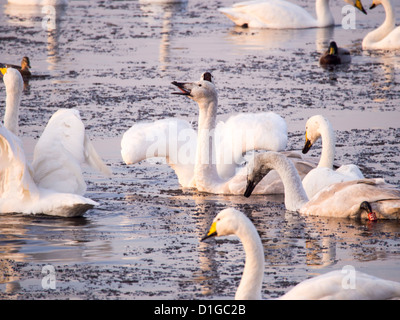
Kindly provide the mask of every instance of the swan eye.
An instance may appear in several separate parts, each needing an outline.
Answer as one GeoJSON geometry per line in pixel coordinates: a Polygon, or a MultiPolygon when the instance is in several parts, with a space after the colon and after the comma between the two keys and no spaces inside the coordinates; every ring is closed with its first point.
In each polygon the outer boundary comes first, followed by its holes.
{"type": "Polygon", "coordinates": [[[203,85],[199,84],[199,88],[200,87],[203,85]]]}

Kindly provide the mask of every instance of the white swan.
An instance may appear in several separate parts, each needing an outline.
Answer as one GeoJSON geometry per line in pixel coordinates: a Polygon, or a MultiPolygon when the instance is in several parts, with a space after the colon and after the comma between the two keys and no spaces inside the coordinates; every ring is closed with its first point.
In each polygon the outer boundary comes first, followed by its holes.
{"type": "MultiPolygon", "coordinates": [[[[347,274],[340,270],[334,271],[303,281],[297,285],[278,299],[295,299],[308,300],[326,299],[347,300],[364,299],[379,300],[400,298],[400,283],[382,279],[363,273],[356,271],[354,280],[356,284],[355,288],[347,288],[342,285],[346,279],[347,274]]],[[[240,300],[256,300],[261,299],[261,293],[264,271],[264,253],[261,240],[255,227],[251,221],[241,212],[233,208],[229,208],[221,211],[215,218],[206,236],[202,238],[202,241],[210,237],[219,236],[235,235],[239,237],[243,245],[246,257],[243,273],[240,283],[236,292],[235,299],[240,300]]]]}
{"type": "MultiPolygon", "coordinates": [[[[329,6],[329,0],[315,0],[317,20],[303,8],[290,2],[283,0],[254,0],[237,3],[228,8],[222,8],[218,9],[237,25],[255,28],[288,29],[296,29],[322,27],[326,27],[334,25],[334,19],[329,6]]],[[[343,0],[356,7],[366,14],[364,9],[360,0],[343,0]]]]}
{"type": "Polygon", "coordinates": [[[320,138],[322,139],[322,150],[320,160],[317,168],[313,169],[303,178],[302,182],[308,198],[312,197],[318,192],[327,186],[334,183],[359,179],[364,179],[364,177],[358,166],[353,164],[343,165],[336,170],[333,170],[335,151],[335,134],[331,125],[327,118],[321,115],[316,115],[308,118],[306,125],[306,141],[302,152],[307,153],[315,142],[320,138]]]}
{"type": "Polygon", "coordinates": [[[395,13],[391,4],[391,0],[373,0],[371,7],[371,9],[381,4],[382,4],[385,10],[386,14],[385,20],[381,26],[367,34],[364,38],[362,44],[363,50],[383,50],[400,49],[400,27],[395,28],[395,13]]]}
{"type": "MultiPolygon", "coordinates": [[[[236,172],[238,160],[245,151],[257,149],[280,150],[285,148],[287,141],[287,130],[285,121],[278,115],[271,112],[255,114],[240,114],[231,118],[226,122],[215,125],[218,100],[214,84],[208,79],[192,83],[172,83],[181,89],[180,94],[187,96],[198,102],[200,108],[198,128],[198,134],[192,129],[190,124],[183,120],[160,120],[150,124],[141,124],[135,125],[125,132],[121,142],[121,154],[126,164],[134,163],[151,156],[166,156],[169,164],[174,168],[182,187],[194,187],[201,191],[215,193],[240,194],[244,191],[246,171],[236,172]],[[155,152],[155,146],[161,141],[161,148],[155,152]],[[249,137],[256,138],[253,142],[249,137]]],[[[268,181],[271,174],[255,192],[270,193],[280,193],[284,190],[281,182],[277,188],[274,182],[280,178],[276,175],[268,181]]],[[[304,161],[300,156],[292,153],[291,157],[297,163],[299,170],[307,172],[314,166],[304,161]]]]}
{"type": "Polygon", "coordinates": [[[274,152],[267,152],[255,156],[248,164],[248,180],[245,195],[248,198],[260,180],[271,170],[276,170],[279,174],[283,182],[285,195],[285,205],[287,210],[292,211],[297,211],[305,215],[347,218],[368,218],[370,213],[362,203],[366,201],[369,203],[375,213],[377,219],[400,219],[400,191],[396,190],[395,186],[385,183],[383,179],[369,179],[355,180],[332,184],[326,187],[316,194],[309,200],[304,189],[300,178],[292,163],[284,155],[274,152]]]}
{"type": "Polygon", "coordinates": [[[106,175],[110,175],[110,170],[101,160],[87,136],[78,111],[71,109],[61,109],[54,114],[49,121],[41,137],[35,147],[32,167],[27,163],[21,143],[17,136],[18,132],[18,112],[23,86],[22,76],[17,70],[10,68],[0,70],[4,75],[3,80],[6,87],[6,108],[4,125],[1,129],[2,151],[1,156],[2,167],[4,171],[1,176],[2,191],[0,201],[0,213],[16,212],[28,214],[43,214],[63,216],[76,216],[81,215],[97,203],[81,196],[86,190],[86,184],[83,179],[81,164],[86,163],[106,175]]]}

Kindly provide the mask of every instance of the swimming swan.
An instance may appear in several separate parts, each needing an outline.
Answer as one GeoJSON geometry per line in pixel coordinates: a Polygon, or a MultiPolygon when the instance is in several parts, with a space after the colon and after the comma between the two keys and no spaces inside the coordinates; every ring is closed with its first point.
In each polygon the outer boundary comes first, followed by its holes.
{"type": "MultiPolygon", "coordinates": [[[[264,271],[264,254],[262,242],[254,225],[242,212],[232,208],[228,208],[221,211],[215,218],[206,236],[202,238],[203,242],[206,238],[233,235],[238,236],[243,245],[246,257],[245,264],[241,280],[235,295],[235,300],[257,300],[261,299],[261,293],[264,271]]],[[[297,285],[278,299],[293,299],[310,300],[325,299],[348,300],[365,299],[378,300],[400,298],[400,283],[382,279],[363,273],[356,271],[355,274],[356,287],[354,289],[350,288],[343,288],[342,282],[349,276],[341,270],[337,270],[303,281],[297,285]]]]}
{"type": "MultiPolygon", "coordinates": [[[[254,28],[289,29],[296,29],[322,27],[326,27],[334,25],[334,19],[329,7],[329,0],[315,0],[317,20],[303,8],[290,2],[282,0],[254,0],[237,3],[228,8],[219,8],[218,10],[224,14],[237,25],[254,28]]],[[[343,0],[354,6],[366,14],[364,9],[360,0],[343,0]]]]}
{"type": "Polygon", "coordinates": [[[312,198],[315,194],[327,186],[334,183],[359,179],[364,179],[364,177],[358,166],[351,164],[340,166],[337,170],[333,170],[335,151],[335,133],[328,119],[321,115],[316,115],[309,118],[306,124],[306,141],[302,152],[307,153],[315,142],[320,138],[322,139],[322,150],[320,160],[317,168],[312,169],[303,179],[302,182],[308,198],[312,198]]]}
{"type": "Polygon", "coordinates": [[[390,0],[374,0],[370,8],[370,9],[374,8],[382,3],[386,13],[386,18],[384,22],[381,26],[367,34],[364,38],[362,44],[363,50],[381,50],[400,49],[400,27],[395,28],[395,14],[390,0]]]}
{"type": "Polygon", "coordinates": [[[53,114],[35,147],[32,167],[26,160],[21,142],[17,136],[18,132],[18,111],[21,99],[23,84],[22,77],[18,71],[12,68],[0,69],[4,75],[3,80],[6,87],[6,108],[4,124],[1,128],[2,136],[2,146],[1,161],[4,172],[1,176],[1,188],[8,191],[1,193],[0,208],[0,213],[16,212],[30,214],[43,214],[63,216],[76,216],[81,215],[97,203],[81,196],[86,192],[86,184],[83,178],[81,164],[86,163],[107,176],[111,174],[109,168],[103,163],[86,134],[84,126],[76,109],[61,109],[53,114]],[[13,175],[11,180],[11,172],[21,172],[13,175]],[[10,190],[17,189],[14,195],[10,190]],[[18,195],[24,195],[21,199],[18,195]]]}
{"type": "MultiPolygon", "coordinates": [[[[199,191],[217,194],[241,194],[245,187],[245,183],[246,169],[244,168],[229,179],[222,179],[218,174],[216,165],[213,160],[215,149],[215,125],[218,102],[217,92],[213,83],[208,81],[201,80],[197,82],[185,83],[173,82],[181,91],[174,94],[186,96],[192,99],[198,103],[199,109],[198,134],[196,156],[194,170],[194,180],[195,186],[199,191]]],[[[276,191],[271,192],[271,186],[276,179],[274,177],[272,182],[266,177],[255,192],[264,194],[273,193],[276,191]]],[[[280,123],[277,128],[270,128],[274,138],[274,131],[279,129],[280,123]]],[[[271,113],[275,118],[280,116],[271,113]]]]}
{"type": "Polygon", "coordinates": [[[332,66],[350,63],[351,62],[351,58],[350,51],[346,49],[342,48],[339,48],[336,43],[337,42],[331,41],[328,50],[320,57],[320,61],[319,61],[321,66],[332,66]]]}
{"type": "MultiPolygon", "coordinates": [[[[209,113],[201,108],[199,116],[199,132],[208,132],[213,141],[211,150],[212,158],[209,164],[210,170],[215,173],[215,177],[208,179],[222,182],[234,177],[238,171],[243,170],[239,165],[245,152],[258,149],[279,151],[285,149],[287,142],[287,129],[286,122],[278,115],[272,112],[256,113],[243,113],[231,117],[225,122],[219,122],[215,127],[217,102],[217,93],[211,81],[211,74],[206,73],[196,85],[202,85],[202,90],[197,90],[198,97],[193,97],[194,101],[202,95],[208,95],[203,99],[205,104],[210,104],[209,113]]],[[[198,134],[187,121],[179,119],[164,119],[149,123],[137,123],[124,133],[121,143],[121,155],[126,164],[136,163],[144,159],[156,156],[166,157],[168,163],[175,171],[182,187],[197,187],[196,183],[198,176],[195,176],[195,169],[197,161],[196,154],[199,149],[199,141],[198,134]]],[[[296,163],[303,176],[315,166],[308,163],[298,154],[286,152],[296,163]]],[[[282,193],[283,185],[278,188],[271,184],[271,180],[268,188],[264,188],[265,193],[282,193]]],[[[185,90],[178,94],[187,95],[185,90]]],[[[276,175],[275,179],[281,180],[276,175]]],[[[191,84],[195,87],[195,83],[191,84]]]]}
{"type": "Polygon", "coordinates": [[[334,184],[326,187],[316,194],[309,200],[303,186],[299,176],[292,163],[285,156],[275,152],[265,152],[254,157],[248,164],[248,180],[245,195],[248,198],[260,180],[272,169],[276,170],[279,174],[283,182],[285,195],[285,205],[287,210],[292,211],[297,211],[305,215],[347,218],[368,218],[369,212],[365,211],[365,206],[360,204],[366,201],[370,204],[378,219],[400,219],[400,191],[396,190],[395,186],[385,183],[383,179],[365,179],[348,181],[334,184]]]}

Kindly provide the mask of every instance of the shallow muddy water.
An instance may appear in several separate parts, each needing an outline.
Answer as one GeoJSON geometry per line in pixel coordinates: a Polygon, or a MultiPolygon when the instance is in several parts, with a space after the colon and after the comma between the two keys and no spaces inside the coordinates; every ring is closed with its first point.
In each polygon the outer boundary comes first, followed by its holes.
{"type": "MultiPolygon", "coordinates": [[[[232,0],[209,1],[191,0],[183,4],[153,4],[149,1],[70,1],[67,7],[57,8],[56,29],[48,33],[42,26],[44,15],[39,7],[20,7],[0,0],[0,62],[18,63],[25,54],[29,56],[35,77],[26,85],[20,111],[20,129],[27,153],[31,159],[34,145],[51,115],[60,107],[79,108],[89,134],[103,158],[113,171],[113,178],[105,178],[87,168],[85,175],[88,186],[87,196],[101,204],[78,219],[60,219],[37,216],[0,215],[0,298],[7,299],[229,299],[234,296],[243,268],[244,256],[240,242],[232,236],[200,243],[214,216],[225,207],[234,207],[246,213],[255,224],[264,244],[266,266],[262,298],[276,298],[299,282],[312,276],[349,265],[359,270],[387,279],[400,281],[400,223],[396,221],[380,221],[373,223],[343,219],[305,217],[285,211],[282,197],[253,196],[248,199],[240,196],[217,196],[181,189],[174,173],[162,160],[147,161],[131,166],[124,165],[120,154],[120,140],[124,131],[136,122],[178,117],[197,123],[197,105],[189,99],[171,95],[173,80],[197,80],[204,71],[212,71],[219,96],[219,120],[240,112],[274,111],[286,119],[289,133],[288,150],[299,150],[303,147],[305,121],[311,115],[324,114],[331,120],[337,135],[337,163],[357,163],[367,177],[381,177],[400,187],[400,133],[399,52],[370,53],[361,50],[362,38],[385,19],[383,7],[368,11],[368,16],[356,12],[356,30],[344,30],[340,24],[343,1],[331,0],[331,6],[338,25],[332,28],[303,30],[257,30],[237,28],[215,9],[236,2],[232,0]],[[353,59],[348,68],[330,71],[319,68],[318,58],[331,39],[352,51],[353,59]],[[42,268],[49,265],[55,268],[55,289],[44,289],[42,268]]],[[[313,1],[293,0],[312,12],[313,1]]],[[[4,107],[5,89],[0,85],[0,105],[4,107]]],[[[320,153],[320,142],[310,153],[317,158],[320,153]]],[[[400,5],[396,3],[396,14],[400,18],[400,5]]]]}

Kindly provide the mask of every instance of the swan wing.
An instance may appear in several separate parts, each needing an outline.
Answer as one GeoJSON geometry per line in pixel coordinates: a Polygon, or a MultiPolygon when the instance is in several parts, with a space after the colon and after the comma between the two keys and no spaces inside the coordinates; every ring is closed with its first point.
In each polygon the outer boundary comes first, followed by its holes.
{"type": "Polygon", "coordinates": [[[281,0],[273,0],[269,1],[253,1],[241,2],[231,7],[217,9],[239,26],[248,25],[249,27],[260,28],[274,28],[278,29],[295,28],[309,28],[317,26],[317,20],[313,17],[303,8],[293,3],[281,0]]]}
{"type": "Polygon", "coordinates": [[[217,125],[215,137],[216,141],[216,151],[217,167],[218,173],[222,178],[227,179],[234,175],[238,166],[244,162],[243,154],[249,151],[256,150],[280,151],[285,149],[287,145],[287,126],[285,120],[280,116],[272,112],[265,112],[261,113],[242,113],[232,116],[225,122],[220,121],[217,125]]]}
{"type": "Polygon", "coordinates": [[[363,273],[353,270],[344,269],[329,272],[325,274],[306,280],[300,283],[283,296],[282,295],[281,299],[323,300],[321,299],[342,300],[375,300],[400,299],[400,283],[382,279],[363,273]]]}
{"type": "Polygon", "coordinates": [[[111,175],[110,170],[103,162],[86,134],[84,125],[80,118],[79,111],[74,109],[60,109],[51,117],[34,150],[34,159],[32,164],[34,171],[34,179],[38,186],[60,192],[70,193],[82,195],[86,192],[86,184],[83,178],[81,165],[85,163],[106,175],[111,175]]]}
{"type": "Polygon", "coordinates": [[[189,187],[193,178],[197,140],[197,134],[189,122],[181,119],[170,118],[147,123],[138,123],[134,125],[124,133],[121,142],[121,153],[123,160],[126,164],[134,164],[146,159],[156,157],[162,157],[166,158],[168,163],[175,171],[178,177],[180,184],[184,187],[189,187]]]}

